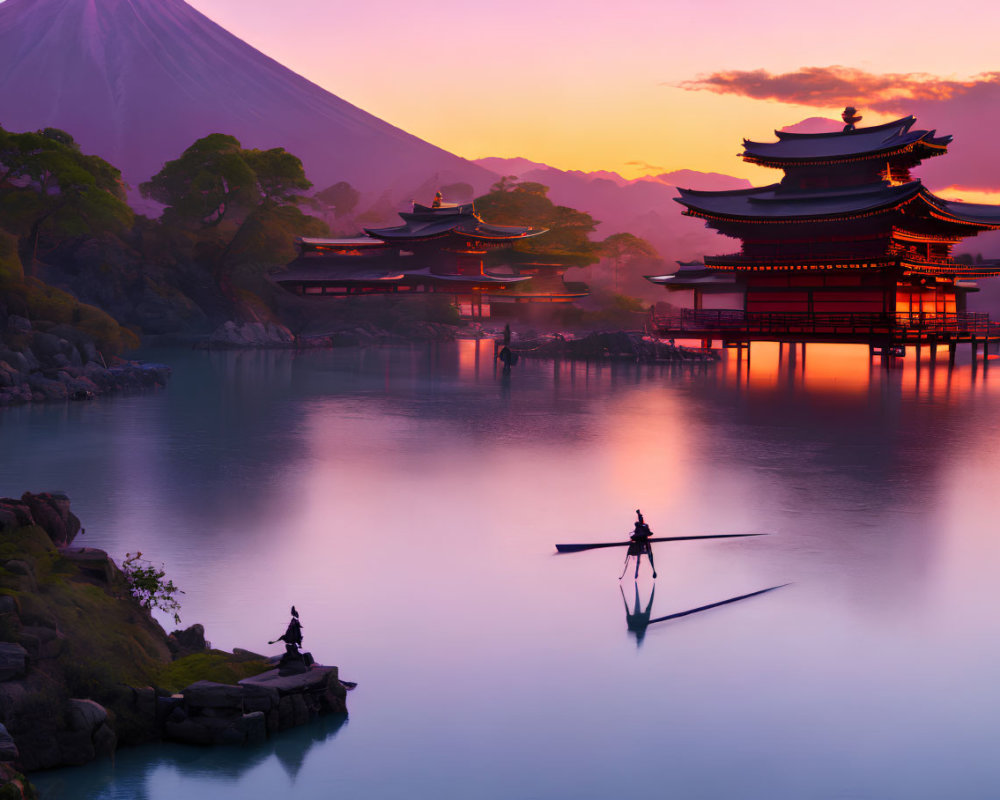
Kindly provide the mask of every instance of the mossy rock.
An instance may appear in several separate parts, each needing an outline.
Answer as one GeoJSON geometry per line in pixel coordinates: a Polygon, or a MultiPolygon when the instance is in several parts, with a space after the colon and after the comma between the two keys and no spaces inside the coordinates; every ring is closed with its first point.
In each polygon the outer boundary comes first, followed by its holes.
{"type": "Polygon", "coordinates": [[[236,684],[240,680],[270,670],[273,665],[252,655],[238,655],[215,649],[193,654],[175,660],[158,674],[158,685],[172,692],[177,692],[197,681],[203,680],[226,684],[236,684]]]}

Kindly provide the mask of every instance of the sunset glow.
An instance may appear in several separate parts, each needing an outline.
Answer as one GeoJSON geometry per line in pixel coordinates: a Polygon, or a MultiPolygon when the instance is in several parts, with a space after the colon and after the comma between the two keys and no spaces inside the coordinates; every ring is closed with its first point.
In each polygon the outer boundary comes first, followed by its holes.
{"type": "MultiPolygon", "coordinates": [[[[260,50],[336,94],[414,134],[465,157],[520,156],[564,169],[617,170],[627,177],[682,168],[724,172],[763,183],[774,178],[735,159],[737,137],[768,138],[773,129],[812,116],[840,117],[841,96],[824,106],[769,102],[680,88],[682,84],[725,70],[767,70],[776,74],[837,64],[872,74],[921,75],[925,91],[942,81],[965,81],[995,68],[992,26],[995,10],[984,2],[963,3],[961,15],[936,15],[933,25],[909,3],[842,3],[836,13],[787,1],[769,5],[766,15],[756,6],[727,1],[698,4],[630,0],[609,6],[548,0],[494,5],[443,0],[433,5],[397,2],[335,7],[317,0],[290,0],[279,7],[226,0],[192,0],[195,7],[260,50]]],[[[869,98],[857,97],[866,124],[885,122],[893,112],[873,112],[869,98]]]]}

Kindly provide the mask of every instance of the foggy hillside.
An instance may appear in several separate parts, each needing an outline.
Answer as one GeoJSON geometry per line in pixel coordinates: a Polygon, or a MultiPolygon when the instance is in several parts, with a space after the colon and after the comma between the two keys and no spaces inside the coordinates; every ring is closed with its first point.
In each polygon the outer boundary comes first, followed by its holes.
{"type": "Polygon", "coordinates": [[[682,216],[683,207],[675,202],[677,185],[693,189],[718,190],[749,188],[749,181],[717,173],[703,173],[685,170],[629,181],[614,173],[589,173],[559,170],[522,159],[488,158],[475,162],[503,175],[516,175],[520,180],[537,182],[550,187],[549,197],[556,203],[585,211],[601,223],[594,238],[601,239],[618,232],[630,232],[652,243],[672,270],[676,260],[688,260],[739,250],[739,243],[707,229],[703,220],[682,216]]]}

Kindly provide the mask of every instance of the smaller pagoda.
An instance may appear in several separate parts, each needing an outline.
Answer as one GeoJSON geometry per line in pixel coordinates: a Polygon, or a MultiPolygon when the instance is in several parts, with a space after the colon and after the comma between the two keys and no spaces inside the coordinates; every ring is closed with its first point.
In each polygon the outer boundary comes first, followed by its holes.
{"type": "MultiPolygon", "coordinates": [[[[288,291],[303,296],[340,297],[377,294],[442,293],[451,296],[463,317],[482,318],[491,316],[491,303],[514,302],[569,302],[587,293],[569,293],[558,275],[558,283],[532,281],[532,292],[519,292],[519,285],[534,279],[530,268],[526,273],[513,264],[487,264],[487,254],[546,232],[544,228],[501,226],[484,223],[475,212],[473,204],[447,204],[436,198],[433,207],[414,203],[411,212],[400,212],[404,224],[383,228],[365,228],[363,236],[339,239],[298,238],[298,257],[283,270],[272,275],[273,280],[288,291]]],[[[544,265],[535,265],[544,273],[544,265]]]]}

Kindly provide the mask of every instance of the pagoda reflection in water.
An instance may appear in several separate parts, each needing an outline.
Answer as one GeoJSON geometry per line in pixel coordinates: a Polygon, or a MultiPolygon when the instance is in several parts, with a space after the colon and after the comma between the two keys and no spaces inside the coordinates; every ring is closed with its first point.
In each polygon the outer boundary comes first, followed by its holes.
{"type": "Polygon", "coordinates": [[[915,118],[910,116],[882,125],[856,129],[851,120],[841,132],[814,134],[777,132],[777,143],[744,142],[744,161],[785,171],[782,181],[764,187],[718,192],[681,189],[679,199],[687,215],[705,219],[707,226],[743,242],[739,253],[704,258],[704,264],[685,264],[676,274],[648,277],[670,291],[693,291],[694,308],[655,321],[660,335],[720,341],[725,346],[748,346],[751,341],[867,343],[873,352],[897,353],[906,345],[949,347],[952,359],[958,342],[977,344],[1000,340],[1000,327],[984,315],[967,312],[966,294],[979,290],[972,280],[1000,275],[1000,264],[964,264],[955,259],[951,250],[964,238],[1000,228],[1000,206],[954,202],[937,197],[909,174],[923,159],[944,155],[952,137],[914,128],[915,118]],[[729,295],[731,308],[703,308],[705,295],[729,295]]]}

